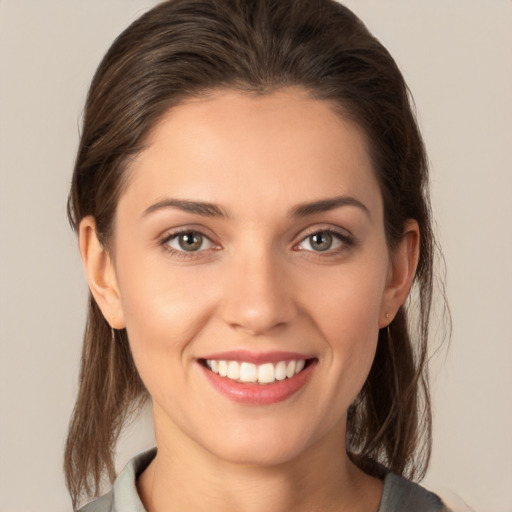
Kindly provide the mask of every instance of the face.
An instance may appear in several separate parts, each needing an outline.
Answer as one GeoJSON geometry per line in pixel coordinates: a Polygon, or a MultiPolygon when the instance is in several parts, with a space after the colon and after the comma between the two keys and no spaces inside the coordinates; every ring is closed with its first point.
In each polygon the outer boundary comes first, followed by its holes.
{"type": "Polygon", "coordinates": [[[153,132],[146,147],[129,169],[128,185],[119,202],[115,222],[113,274],[115,278],[116,327],[126,327],[137,368],[153,400],[157,440],[188,445],[225,460],[254,464],[275,464],[292,460],[317,444],[332,440],[338,446],[343,443],[347,410],[364,383],[373,360],[379,330],[390,307],[394,276],[383,228],[383,204],[364,136],[356,126],[336,116],[330,103],[310,98],[303,91],[290,89],[259,97],[226,91],[183,103],[169,111],[153,132]]]}

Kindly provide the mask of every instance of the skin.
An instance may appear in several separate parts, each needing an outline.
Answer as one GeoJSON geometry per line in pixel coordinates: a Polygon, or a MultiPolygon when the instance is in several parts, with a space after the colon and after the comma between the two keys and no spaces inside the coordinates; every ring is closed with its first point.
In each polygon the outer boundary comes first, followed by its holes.
{"type": "Polygon", "coordinates": [[[285,89],[268,95],[255,96],[233,91],[219,91],[172,108],[151,133],[146,148],[129,167],[129,179],[118,205],[111,255],[97,241],[93,217],[84,218],[80,226],[81,250],[92,293],[109,322],[115,329],[126,328],[137,368],[152,398],[158,455],[138,481],[139,492],[148,511],[245,511],[378,510],[383,483],[360,472],[345,454],[346,411],[362,387],[374,357],[379,328],[385,327],[405,300],[413,278],[418,256],[418,229],[415,221],[408,221],[402,242],[391,255],[384,235],[382,199],[363,132],[338,116],[328,102],[312,99],[301,89],[285,89]],[[306,354],[317,361],[310,378],[301,390],[282,402],[263,406],[235,403],[210,385],[198,360],[208,354],[235,349],[254,352],[291,351],[306,354]],[[222,216],[202,214],[163,204],[170,199],[214,203],[222,216]],[[181,229],[203,232],[203,242],[196,251],[183,251],[175,234],[181,229]],[[302,204],[342,197],[351,201],[323,211],[296,213],[302,204]],[[334,231],[331,248],[320,252],[310,235],[334,231]]]}

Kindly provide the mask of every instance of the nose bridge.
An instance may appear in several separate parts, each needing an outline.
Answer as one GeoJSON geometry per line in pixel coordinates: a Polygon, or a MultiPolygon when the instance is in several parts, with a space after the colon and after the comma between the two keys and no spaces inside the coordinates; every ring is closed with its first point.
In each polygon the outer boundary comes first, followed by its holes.
{"type": "Polygon", "coordinates": [[[291,288],[286,277],[285,264],[271,245],[248,244],[245,250],[240,250],[236,252],[230,262],[227,282],[224,292],[223,310],[224,320],[233,327],[244,330],[254,335],[265,333],[275,327],[288,323],[293,317],[295,310],[291,288]]]}

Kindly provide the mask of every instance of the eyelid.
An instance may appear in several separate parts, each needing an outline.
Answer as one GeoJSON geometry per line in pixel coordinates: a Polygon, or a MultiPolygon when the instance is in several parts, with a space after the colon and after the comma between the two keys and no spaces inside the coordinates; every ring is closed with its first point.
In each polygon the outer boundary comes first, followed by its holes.
{"type": "Polygon", "coordinates": [[[180,226],[179,228],[171,229],[164,231],[163,234],[158,237],[157,242],[164,250],[174,256],[184,259],[192,259],[195,257],[199,257],[204,253],[210,250],[218,250],[221,246],[213,239],[215,238],[202,227],[192,226],[188,226],[180,226]],[[168,243],[171,239],[175,239],[181,235],[191,233],[197,234],[209,241],[210,246],[204,249],[200,249],[195,251],[188,251],[172,247],[168,243]]]}
{"type": "MultiPolygon", "coordinates": [[[[215,241],[215,237],[209,233],[211,231],[200,226],[192,225],[187,225],[165,231],[157,238],[157,242],[166,252],[183,259],[191,259],[199,257],[204,253],[211,250],[218,250],[222,248],[220,244],[215,241]],[[200,249],[195,251],[188,251],[181,249],[174,248],[168,245],[168,241],[181,235],[189,233],[195,233],[200,235],[209,241],[210,246],[204,249],[200,249]]],[[[329,225],[319,225],[317,224],[301,231],[299,240],[293,244],[292,249],[296,251],[303,250],[318,257],[326,257],[335,255],[346,250],[355,245],[357,241],[350,231],[345,228],[329,225]],[[311,249],[303,249],[299,246],[304,243],[307,238],[317,233],[329,233],[340,242],[339,246],[321,251],[315,251],[311,249]]]]}
{"type": "Polygon", "coordinates": [[[339,226],[335,226],[331,224],[314,224],[302,230],[294,237],[300,241],[316,233],[323,232],[328,232],[338,236],[342,238],[351,239],[355,238],[351,231],[345,228],[339,226]]]}
{"type": "Polygon", "coordinates": [[[196,231],[187,231],[180,233],[176,233],[165,239],[163,242],[173,249],[182,252],[201,252],[206,250],[212,248],[213,244],[209,237],[203,234],[196,231]],[[180,237],[184,235],[189,235],[187,234],[199,235],[201,238],[201,245],[199,249],[192,251],[188,251],[185,249],[178,247],[171,246],[171,242],[178,241],[178,246],[180,237]],[[202,248],[203,245],[207,245],[207,247],[202,248]]]}
{"type": "Polygon", "coordinates": [[[304,243],[311,236],[318,233],[329,233],[341,243],[339,247],[330,248],[324,251],[316,251],[309,249],[301,249],[319,256],[323,255],[326,256],[334,254],[355,245],[356,241],[353,235],[347,230],[342,228],[330,226],[315,225],[307,229],[301,233],[299,241],[293,245],[294,250],[301,250],[300,245],[304,243]]]}
{"type": "Polygon", "coordinates": [[[215,235],[208,229],[201,225],[193,224],[185,224],[163,230],[157,235],[156,240],[160,243],[173,237],[177,236],[181,234],[192,233],[196,233],[210,240],[214,243],[215,235]]]}

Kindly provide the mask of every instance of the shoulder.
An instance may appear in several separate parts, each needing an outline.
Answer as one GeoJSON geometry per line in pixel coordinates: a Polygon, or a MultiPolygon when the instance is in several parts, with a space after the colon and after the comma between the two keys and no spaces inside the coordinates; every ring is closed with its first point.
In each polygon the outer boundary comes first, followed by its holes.
{"type": "Polygon", "coordinates": [[[388,473],[384,480],[384,487],[382,499],[378,512],[408,512],[413,510],[416,512],[448,512],[448,510],[438,496],[415,483],[411,482],[392,473],[388,473]]]}
{"type": "Polygon", "coordinates": [[[80,508],[78,512],[111,512],[112,508],[112,490],[110,492],[80,508]]]}
{"type": "Polygon", "coordinates": [[[145,470],[156,454],[156,448],[142,453],[131,459],[122,471],[117,477],[111,491],[103,496],[94,500],[81,508],[78,512],[146,512],[138,494],[136,483],[138,476],[145,470]]]}

